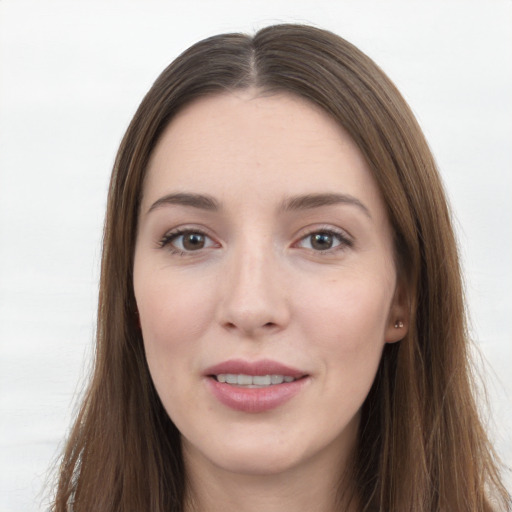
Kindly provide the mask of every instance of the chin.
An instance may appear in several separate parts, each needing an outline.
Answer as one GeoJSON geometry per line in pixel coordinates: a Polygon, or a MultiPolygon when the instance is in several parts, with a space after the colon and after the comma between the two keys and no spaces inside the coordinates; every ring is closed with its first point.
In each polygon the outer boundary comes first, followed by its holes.
{"type": "Polygon", "coordinates": [[[348,445],[353,444],[344,436],[332,436],[332,432],[324,432],[316,439],[308,439],[304,431],[291,432],[280,429],[270,433],[266,428],[259,432],[248,428],[246,433],[232,431],[230,436],[213,439],[203,439],[198,443],[194,444],[188,440],[183,440],[185,463],[195,464],[201,459],[208,462],[210,466],[233,474],[251,476],[273,476],[282,475],[319,464],[325,467],[321,461],[327,458],[336,466],[340,463],[340,459],[345,457],[348,445]],[[338,452],[338,456],[332,455],[338,452]]]}
{"type": "Polygon", "coordinates": [[[295,449],[292,454],[288,451],[283,452],[275,449],[271,450],[259,449],[257,445],[244,449],[231,449],[218,454],[211,454],[211,462],[225,471],[239,475],[256,476],[279,475],[292,470],[300,465],[302,457],[295,449]]]}

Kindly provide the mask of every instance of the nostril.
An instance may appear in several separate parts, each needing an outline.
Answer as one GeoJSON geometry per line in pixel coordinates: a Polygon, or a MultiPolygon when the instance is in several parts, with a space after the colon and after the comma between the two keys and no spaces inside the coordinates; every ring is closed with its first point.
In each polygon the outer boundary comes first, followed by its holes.
{"type": "Polygon", "coordinates": [[[256,331],[262,329],[266,331],[270,331],[276,328],[278,324],[274,322],[267,322],[259,326],[245,326],[239,325],[235,322],[226,322],[223,327],[229,331],[235,331],[240,330],[249,332],[256,331]]]}

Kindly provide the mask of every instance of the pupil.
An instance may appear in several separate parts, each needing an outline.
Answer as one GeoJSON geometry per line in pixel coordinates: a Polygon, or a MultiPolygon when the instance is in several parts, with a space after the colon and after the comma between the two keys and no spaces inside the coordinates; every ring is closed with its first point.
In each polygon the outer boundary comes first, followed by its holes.
{"type": "Polygon", "coordinates": [[[185,236],[183,240],[183,247],[188,250],[195,250],[203,248],[205,241],[203,235],[196,233],[192,233],[185,236]]]}
{"type": "Polygon", "coordinates": [[[318,233],[311,236],[311,244],[313,248],[320,250],[326,250],[331,248],[333,242],[332,235],[325,233],[318,233]]]}

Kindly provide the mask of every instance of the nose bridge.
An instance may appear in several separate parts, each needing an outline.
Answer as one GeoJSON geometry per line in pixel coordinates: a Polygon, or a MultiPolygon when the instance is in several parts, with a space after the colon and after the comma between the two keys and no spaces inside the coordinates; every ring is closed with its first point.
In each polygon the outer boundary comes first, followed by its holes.
{"type": "Polygon", "coordinates": [[[221,300],[221,321],[224,326],[242,331],[246,333],[255,333],[261,330],[275,329],[284,326],[288,318],[285,295],[285,290],[280,281],[280,263],[270,240],[260,237],[257,241],[253,238],[240,240],[233,248],[227,263],[226,274],[224,278],[223,296],[221,300]]]}

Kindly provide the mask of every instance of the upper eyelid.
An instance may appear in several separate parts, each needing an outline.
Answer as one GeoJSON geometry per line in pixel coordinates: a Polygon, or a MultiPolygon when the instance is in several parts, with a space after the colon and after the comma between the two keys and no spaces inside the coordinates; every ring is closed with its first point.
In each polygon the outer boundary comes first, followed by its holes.
{"type": "Polygon", "coordinates": [[[197,233],[203,235],[216,243],[220,245],[215,236],[212,235],[206,228],[183,225],[184,226],[179,226],[166,231],[163,235],[159,237],[157,241],[158,247],[162,248],[180,236],[184,235],[188,233],[197,233]]]}
{"type": "Polygon", "coordinates": [[[334,234],[351,241],[354,242],[355,238],[352,234],[345,229],[331,225],[327,224],[318,224],[314,225],[308,226],[302,228],[297,232],[296,236],[296,240],[300,240],[312,234],[317,233],[325,232],[334,234]]]}
{"type": "Polygon", "coordinates": [[[292,245],[292,248],[302,249],[317,255],[322,255],[326,257],[329,255],[333,256],[334,255],[349,249],[353,249],[355,246],[355,238],[345,230],[333,226],[315,227],[312,226],[311,229],[302,234],[296,238],[292,245]],[[323,250],[315,250],[315,249],[299,247],[299,244],[315,233],[328,233],[337,237],[339,241],[339,244],[333,247],[323,250]]]}
{"type": "Polygon", "coordinates": [[[170,229],[166,230],[162,236],[162,238],[168,236],[176,235],[180,235],[186,233],[198,233],[202,234],[211,238],[215,238],[209,229],[201,226],[197,226],[184,224],[170,229]]]}

